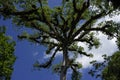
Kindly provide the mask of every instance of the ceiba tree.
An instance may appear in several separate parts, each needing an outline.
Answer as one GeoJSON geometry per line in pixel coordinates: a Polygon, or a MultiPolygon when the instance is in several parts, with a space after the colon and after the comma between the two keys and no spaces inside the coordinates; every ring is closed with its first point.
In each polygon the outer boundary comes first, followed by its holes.
{"type": "Polygon", "coordinates": [[[53,69],[57,72],[60,73],[60,80],[66,80],[66,75],[69,68],[73,71],[73,74],[74,78],[72,77],[73,80],[79,80],[79,74],[76,74],[79,72],[78,69],[81,68],[81,64],[75,61],[79,54],[80,55],[91,57],[93,55],[84,51],[84,47],[80,45],[76,45],[78,44],[78,42],[86,43],[84,44],[88,45],[89,49],[92,49],[93,47],[98,48],[100,43],[99,40],[96,35],[97,33],[95,32],[101,32],[109,37],[110,39],[114,37],[118,37],[119,35],[119,26],[113,21],[106,21],[94,26],[94,23],[99,19],[104,17],[108,15],[111,16],[116,15],[120,12],[115,8],[114,9],[110,3],[106,0],[62,0],[60,6],[56,6],[52,8],[48,5],[48,0],[3,0],[1,1],[0,2],[0,15],[4,17],[5,19],[10,18],[11,18],[14,24],[28,28],[30,28],[34,31],[33,33],[29,33],[25,32],[18,36],[21,39],[26,39],[35,43],[41,44],[46,46],[48,49],[45,54],[49,54],[53,55],[48,60],[46,63],[42,63],[42,65],[39,61],[38,63],[34,65],[40,68],[48,68],[51,66],[54,59],[57,54],[58,50],[62,52],[62,58],[58,68],[58,66],[53,69]],[[68,56],[72,54],[73,56],[71,59],[70,56],[68,56]],[[77,75],[75,77],[74,73],[75,74],[77,75]]]}
{"type": "Polygon", "coordinates": [[[5,27],[1,27],[0,25],[0,80],[12,80],[10,79],[13,71],[13,65],[15,61],[16,58],[14,54],[14,50],[15,42],[10,39],[10,37],[6,36],[5,33],[5,27]]]}

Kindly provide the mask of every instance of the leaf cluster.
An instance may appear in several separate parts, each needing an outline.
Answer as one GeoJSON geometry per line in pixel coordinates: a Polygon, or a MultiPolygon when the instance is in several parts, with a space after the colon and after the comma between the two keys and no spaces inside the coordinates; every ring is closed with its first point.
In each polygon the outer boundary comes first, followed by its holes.
{"type": "Polygon", "coordinates": [[[0,27],[0,80],[10,80],[12,72],[13,72],[13,65],[15,61],[16,58],[14,54],[13,55],[14,51],[15,42],[10,39],[10,37],[6,36],[4,32],[6,31],[4,31],[5,27],[0,27]]]}

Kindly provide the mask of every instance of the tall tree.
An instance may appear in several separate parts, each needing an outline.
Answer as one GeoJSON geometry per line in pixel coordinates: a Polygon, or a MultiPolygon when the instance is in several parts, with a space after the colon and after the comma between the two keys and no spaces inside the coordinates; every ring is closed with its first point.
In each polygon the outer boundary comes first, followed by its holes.
{"type": "MultiPolygon", "coordinates": [[[[35,66],[39,67],[40,68],[48,68],[51,66],[54,59],[58,51],[62,51],[62,54],[63,58],[61,60],[62,63],[54,69],[56,72],[60,73],[60,80],[66,80],[66,75],[69,68],[73,71],[74,74],[77,74],[79,69],[81,65],[80,63],[76,62],[76,58],[80,55],[91,57],[93,55],[84,51],[84,47],[81,45],[76,44],[79,42],[85,43],[91,50],[93,47],[98,48],[100,43],[99,44],[99,39],[95,36],[97,32],[101,32],[106,35],[110,38],[116,37],[120,34],[118,34],[119,30],[117,25],[114,21],[110,21],[102,22],[98,25],[93,26],[95,25],[94,24],[97,20],[110,14],[110,16],[117,15],[113,13],[118,13],[119,11],[115,9],[109,4],[107,0],[62,0],[62,2],[60,6],[55,6],[54,8],[50,8],[48,4],[48,0],[2,0],[0,3],[1,7],[0,8],[0,13],[5,19],[8,18],[12,18],[13,22],[19,26],[23,26],[27,28],[31,28],[35,32],[33,33],[27,33],[25,32],[18,36],[21,39],[26,39],[35,43],[41,44],[47,46],[48,50],[47,49],[46,54],[51,54],[52,56],[48,60],[47,62],[42,64],[38,62],[35,66]],[[68,56],[72,54],[73,56],[71,59],[70,56],[68,56]],[[54,53],[52,53],[52,50],[54,50],[54,53]]],[[[80,77],[78,74],[76,77],[80,77]]],[[[75,80],[74,77],[73,80],[75,80]]]]}
{"type": "Polygon", "coordinates": [[[13,70],[13,65],[15,61],[15,58],[16,60],[14,53],[13,55],[14,51],[15,42],[14,42],[9,38],[11,37],[6,36],[5,33],[5,27],[1,27],[0,25],[0,80],[10,80],[13,70]]]}

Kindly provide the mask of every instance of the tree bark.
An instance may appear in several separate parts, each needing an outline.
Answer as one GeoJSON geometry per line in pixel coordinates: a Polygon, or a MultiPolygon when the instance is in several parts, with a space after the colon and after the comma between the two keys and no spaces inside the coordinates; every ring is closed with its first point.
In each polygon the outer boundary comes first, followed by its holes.
{"type": "Polygon", "coordinates": [[[68,67],[67,62],[68,64],[68,54],[67,47],[64,43],[63,50],[63,60],[61,68],[60,76],[60,80],[66,80],[66,76],[68,67]]]}
{"type": "Polygon", "coordinates": [[[60,79],[61,80],[66,80],[66,76],[67,70],[66,66],[62,66],[61,68],[60,79]]]}

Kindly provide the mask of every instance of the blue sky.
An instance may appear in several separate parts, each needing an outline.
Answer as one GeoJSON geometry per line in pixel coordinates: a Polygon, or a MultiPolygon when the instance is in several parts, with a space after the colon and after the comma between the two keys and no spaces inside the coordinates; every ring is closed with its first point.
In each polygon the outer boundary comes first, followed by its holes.
{"type": "MultiPolygon", "coordinates": [[[[24,30],[22,29],[16,28],[16,26],[12,24],[11,20],[7,20],[3,21],[4,20],[0,19],[0,25],[3,25],[7,26],[7,33],[5,34],[12,36],[13,38],[17,43],[16,42],[15,54],[17,58],[15,63],[14,66],[14,70],[12,75],[12,79],[10,80],[59,80],[59,76],[55,74],[54,75],[52,71],[50,70],[52,69],[44,69],[38,70],[34,70],[33,65],[35,62],[35,61],[39,60],[40,61],[44,61],[43,56],[44,58],[44,53],[46,49],[44,46],[40,45],[33,44],[25,40],[22,41],[18,40],[17,35],[22,31],[24,30]]],[[[89,69],[90,68],[86,68],[82,70],[83,74],[82,80],[99,80],[94,78],[93,78],[89,75],[87,73],[89,69]]],[[[52,7],[58,5],[60,5],[61,1],[62,0],[49,0],[49,5],[52,7]]],[[[57,57],[57,59],[60,59],[60,57],[57,57]]],[[[80,58],[84,60],[86,58],[80,58]]],[[[109,47],[111,48],[107,48],[110,49],[114,47],[109,47]]],[[[86,60],[88,61],[88,57],[86,60]]],[[[104,42],[106,40],[102,41],[104,42]]],[[[116,49],[117,48],[113,49],[116,50],[116,49]]],[[[103,39],[105,38],[101,38],[103,39]]],[[[106,42],[108,42],[107,40],[106,42]]],[[[113,42],[109,42],[111,43],[113,42]]],[[[114,44],[110,44],[112,45],[114,44]]],[[[103,47],[104,49],[104,46],[103,47]]],[[[94,50],[93,51],[94,53],[94,50]]]]}

